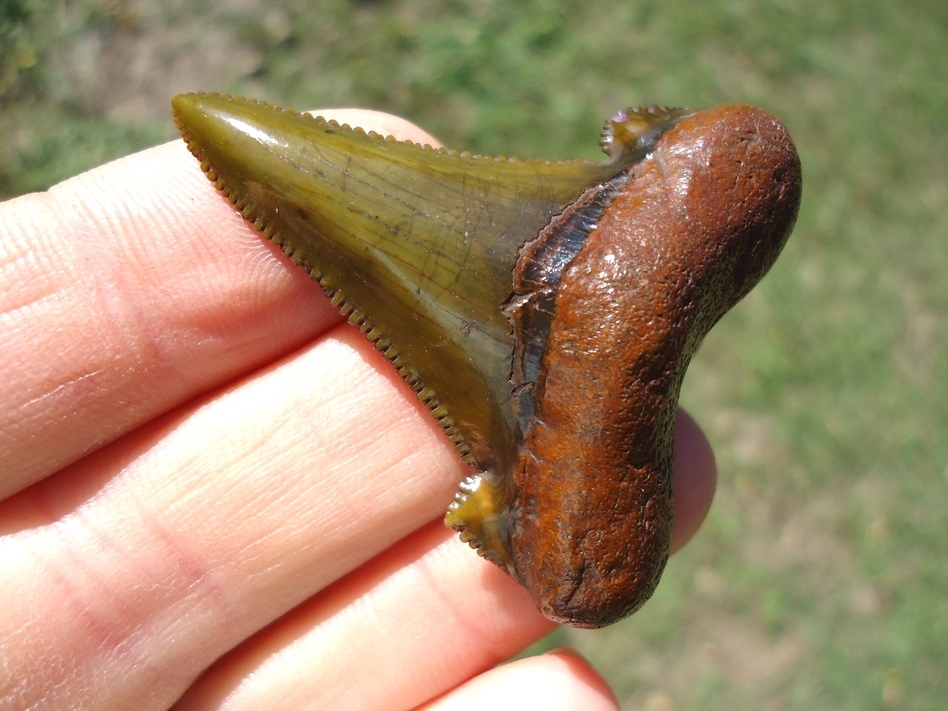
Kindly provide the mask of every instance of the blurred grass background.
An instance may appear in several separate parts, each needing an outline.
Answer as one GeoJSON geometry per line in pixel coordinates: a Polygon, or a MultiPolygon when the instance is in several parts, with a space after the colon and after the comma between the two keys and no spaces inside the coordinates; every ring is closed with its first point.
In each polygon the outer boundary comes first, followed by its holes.
{"type": "Polygon", "coordinates": [[[703,423],[718,452],[721,480],[715,507],[699,537],[671,562],[657,596],[635,617],[602,632],[560,630],[537,648],[572,644],[596,663],[628,709],[937,709],[948,699],[948,412],[944,385],[948,380],[948,118],[948,5],[942,0],[827,2],[823,0],[632,1],[371,0],[211,0],[153,3],[142,0],[1,0],[0,14],[0,197],[37,190],[106,160],[174,137],[168,99],[183,90],[229,90],[304,108],[357,105],[405,115],[453,147],[530,157],[596,156],[600,123],[621,106],[645,103],[704,106],[740,101],[760,105],[785,120],[797,142],[804,164],[804,202],[795,233],[770,277],[709,336],[686,381],[682,402],[703,423]]]}

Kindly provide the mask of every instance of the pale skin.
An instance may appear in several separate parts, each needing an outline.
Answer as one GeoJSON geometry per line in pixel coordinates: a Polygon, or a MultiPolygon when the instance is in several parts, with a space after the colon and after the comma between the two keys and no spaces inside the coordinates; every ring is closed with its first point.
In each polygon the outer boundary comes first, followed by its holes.
{"type": "MultiPolygon", "coordinates": [[[[496,666],[552,629],[521,587],[458,540],[440,521],[465,471],[443,434],[384,360],[334,310],[314,283],[250,228],[214,190],[180,140],[124,158],[39,193],[0,204],[0,661],[0,708],[455,709],[527,708],[599,710],[619,707],[605,681],[580,657],[566,650],[496,666]]],[[[694,534],[710,506],[715,478],[713,454],[694,421],[679,414],[675,458],[676,515],[673,548],[678,549],[694,534]]],[[[395,117],[349,110],[321,114],[414,141],[435,143],[431,136],[395,117]]]]}

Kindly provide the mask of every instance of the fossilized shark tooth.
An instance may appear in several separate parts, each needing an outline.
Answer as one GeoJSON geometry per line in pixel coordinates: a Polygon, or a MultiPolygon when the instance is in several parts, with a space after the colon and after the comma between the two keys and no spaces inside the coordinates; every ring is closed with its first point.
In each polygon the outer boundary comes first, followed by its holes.
{"type": "Polygon", "coordinates": [[[762,110],[738,105],[700,112],[655,107],[624,110],[605,124],[600,143],[609,160],[556,162],[481,157],[401,142],[258,102],[218,95],[187,94],[172,101],[177,126],[208,176],[249,222],[308,270],[333,302],[394,365],[445,430],[464,460],[483,472],[465,482],[445,518],[463,539],[526,586],[546,616],[577,626],[600,627],[633,612],[652,594],[667,559],[673,510],[671,486],[673,420],[684,370],[704,334],[768,271],[793,227],[801,192],[800,161],[785,127],[762,110]]]}

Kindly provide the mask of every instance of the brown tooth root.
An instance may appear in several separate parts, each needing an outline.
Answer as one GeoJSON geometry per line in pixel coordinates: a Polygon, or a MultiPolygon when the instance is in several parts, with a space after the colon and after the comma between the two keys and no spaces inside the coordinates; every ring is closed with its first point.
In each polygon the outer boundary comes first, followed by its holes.
{"type": "Polygon", "coordinates": [[[516,573],[549,617],[576,624],[600,627],[633,612],[653,593],[668,555],[673,510],[671,484],[673,426],[680,385],[691,356],[703,336],[765,273],[782,247],[795,219],[800,195],[800,164],[785,128],[758,110],[740,107],[698,113],[669,130],[650,159],[634,166],[630,188],[617,196],[562,277],[543,364],[535,423],[527,431],[514,479],[516,519],[511,538],[516,573]]]}
{"type": "Polygon", "coordinates": [[[604,163],[520,161],[474,157],[395,142],[263,104],[214,95],[186,95],[174,99],[176,121],[208,175],[249,220],[303,264],[410,381],[467,460],[484,471],[464,484],[445,518],[472,546],[524,584],[550,618],[585,628],[607,625],[638,609],[653,592],[668,556],[673,508],[671,485],[673,423],[681,381],[696,346],[717,320],[757,283],[777,257],[793,226],[801,194],[800,162],[785,127],[762,110],[739,105],[698,112],[657,107],[623,110],[607,123],[600,143],[612,160],[604,163]]]}
{"type": "MultiPolygon", "coordinates": [[[[560,275],[536,381],[531,384],[532,416],[525,429],[513,481],[497,487],[505,517],[489,515],[493,530],[502,525],[510,553],[493,556],[529,589],[544,613],[554,620],[585,627],[601,627],[636,611],[653,593],[668,557],[673,511],[671,480],[674,417],[680,385],[691,356],[706,332],[770,269],[792,228],[800,198],[800,165],[786,129],[763,112],[747,107],[727,107],[686,117],[665,134],[650,157],[632,167],[588,233],[580,250],[560,275]]],[[[564,219],[536,241],[561,241],[564,219]]],[[[521,282],[535,264],[521,262],[514,279],[521,282]]],[[[516,331],[519,322],[536,316],[511,309],[516,331]]],[[[449,520],[464,519],[464,512],[451,511],[449,520]]],[[[540,247],[525,251],[535,260],[540,247]]]]}

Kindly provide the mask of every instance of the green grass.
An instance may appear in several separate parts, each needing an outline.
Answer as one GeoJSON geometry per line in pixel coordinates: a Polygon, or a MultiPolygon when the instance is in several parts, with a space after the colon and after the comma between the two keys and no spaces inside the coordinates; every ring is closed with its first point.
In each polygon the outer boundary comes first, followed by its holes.
{"type": "Polygon", "coordinates": [[[784,119],[798,143],[805,174],[804,202],[795,234],[770,277],[709,336],[686,382],[682,401],[703,423],[717,449],[722,480],[712,515],[698,538],[672,562],[656,597],[635,618],[598,632],[559,631],[542,645],[575,644],[605,673],[627,708],[840,709],[937,709],[948,696],[948,549],[944,523],[948,509],[948,283],[947,130],[948,5],[941,0],[860,3],[801,0],[770,4],[740,0],[703,2],[501,1],[281,2],[239,12],[216,2],[172,3],[163,12],[144,2],[79,2],[61,6],[23,0],[1,4],[0,189],[5,196],[38,189],[107,159],[174,135],[167,109],[171,91],[194,89],[238,91],[302,107],[360,105],[405,114],[454,147],[532,157],[594,156],[600,122],[622,105],[653,102],[702,106],[741,101],[762,105],[784,119]],[[157,46],[154,56],[188,57],[200,70],[173,83],[157,65],[146,82],[117,62],[76,74],[90,46],[111,47],[157,46]],[[123,108],[131,95],[148,110],[123,108]]]}

